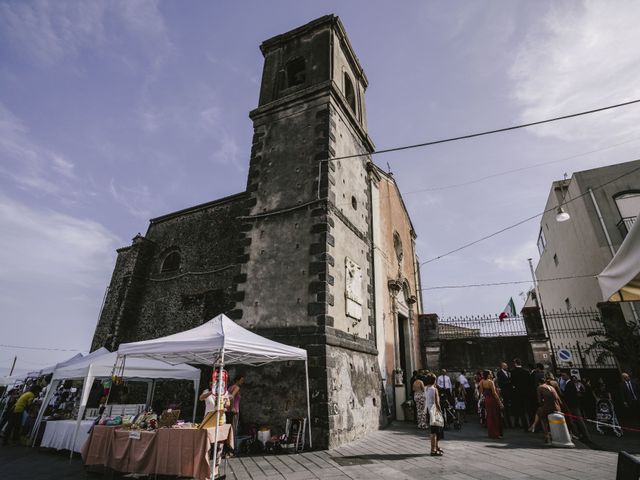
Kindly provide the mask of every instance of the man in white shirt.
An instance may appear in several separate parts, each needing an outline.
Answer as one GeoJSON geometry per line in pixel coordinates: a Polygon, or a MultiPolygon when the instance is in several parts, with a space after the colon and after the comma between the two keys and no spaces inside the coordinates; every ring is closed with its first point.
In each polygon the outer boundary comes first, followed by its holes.
{"type": "Polygon", "coordinates": [[[473,403],[473,390],[466,376],[466,371],[463,369],[458,377],[458,382],[461,384],[465,391],[465,400],[468,412],[474,412],[471,406],[473,403]]]}
{"type": "Polygon", "coordinates": [[[451,403],[453,398],[452,394],[453,392],[452,383],[450,377],[445,374],[447,373],[446,369],[442,369],[440,374],[437,378],[437,386],[440,393],[445,395],[448,401],[451,403]]]}

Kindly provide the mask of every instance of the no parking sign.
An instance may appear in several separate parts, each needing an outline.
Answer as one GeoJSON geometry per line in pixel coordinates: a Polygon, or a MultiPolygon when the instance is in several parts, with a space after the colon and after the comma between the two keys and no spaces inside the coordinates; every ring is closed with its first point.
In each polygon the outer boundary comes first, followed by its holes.
{"type": "Polygon", "coordinates": [[[560,362],[571,362],[572,360],[572,356],[571,352],[567,349],[559,349],[557,353],[557,356],[560,362]]]}

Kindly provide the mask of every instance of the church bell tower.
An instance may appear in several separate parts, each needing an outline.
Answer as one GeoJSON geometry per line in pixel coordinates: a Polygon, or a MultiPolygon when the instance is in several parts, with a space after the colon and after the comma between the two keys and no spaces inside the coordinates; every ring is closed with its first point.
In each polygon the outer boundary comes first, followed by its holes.
{"type": "MultiPolygon", "coordinates": [[[[329,15],[263,42],[264,65],[258,107],[250,113],[254,128],[247,188],[249,213],[242,220],[242,245],[238,260],[243,265],[238,284],[238,301],[234,316],[238,323],[268,337],[308,349],[312,397],[312,425],[316,444],[329,447],[357,438],[367,431],[377,429],[381,413],[382,397],[375,339],[371,218],[371,171],[369,154],[375,149],[367,133],[364,95],[368,82],[338,17],[329,15]]],[[[292,403],[305,400],[292,397],[292,403]]]]}

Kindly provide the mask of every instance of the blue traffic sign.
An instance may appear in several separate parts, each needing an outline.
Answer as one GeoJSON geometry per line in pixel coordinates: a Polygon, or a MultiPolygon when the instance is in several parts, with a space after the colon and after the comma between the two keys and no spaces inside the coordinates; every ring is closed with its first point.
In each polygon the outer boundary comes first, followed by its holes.
{"type": "Polygon", "coordinates": [[[560,361],[567,362],[571,361],[572,357],[572,356],[571,352],[567,349],[559,349],[557,353],[558,358],[560,361]]]}

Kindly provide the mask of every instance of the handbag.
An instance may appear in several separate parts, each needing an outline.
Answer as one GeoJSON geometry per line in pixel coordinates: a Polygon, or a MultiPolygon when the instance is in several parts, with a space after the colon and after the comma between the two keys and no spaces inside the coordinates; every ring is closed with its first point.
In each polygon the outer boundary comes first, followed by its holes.
{"type": "Polygon", "coordinates": [[[442,414],[437,408],[435,404],[431,406],[430,413],[429,422],[430,426],[439,427],[444,427],[444,418],[442,414]]]}

